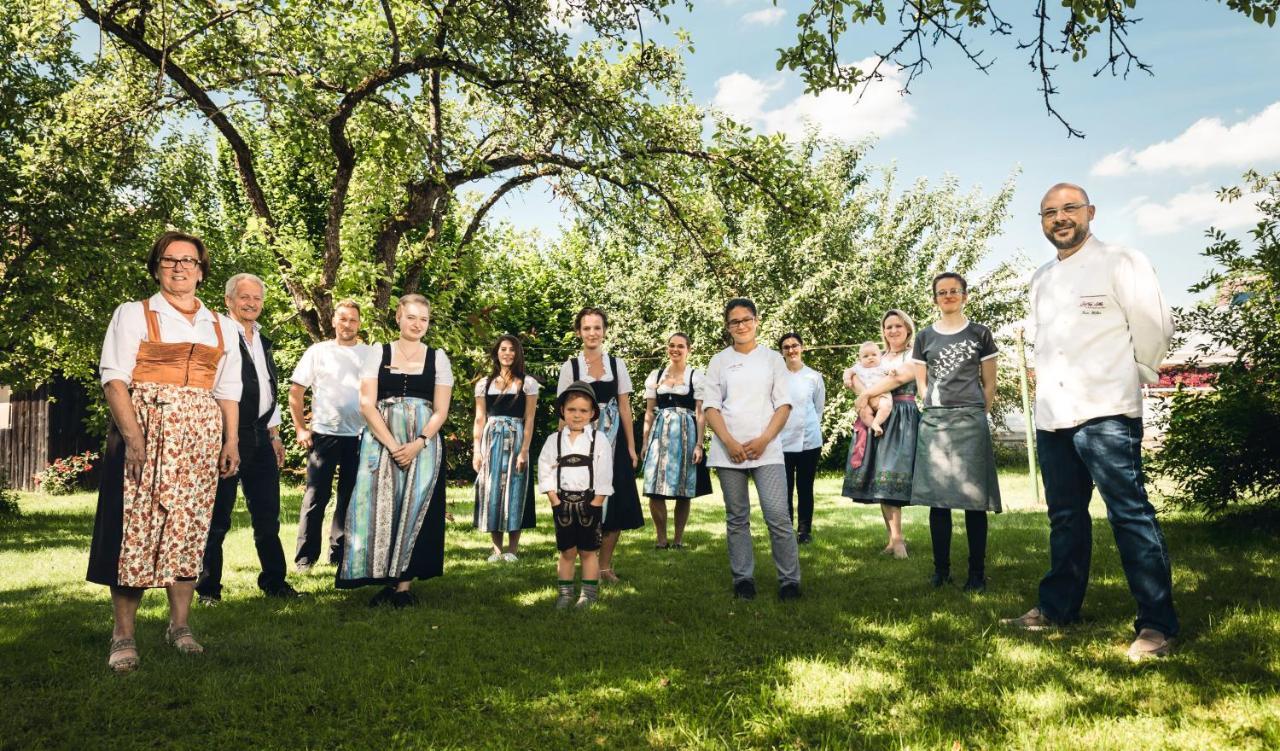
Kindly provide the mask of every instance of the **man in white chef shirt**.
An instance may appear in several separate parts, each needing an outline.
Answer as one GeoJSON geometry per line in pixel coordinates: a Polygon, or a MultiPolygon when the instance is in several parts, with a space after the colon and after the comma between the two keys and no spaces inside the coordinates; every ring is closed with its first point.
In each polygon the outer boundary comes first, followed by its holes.
{"type": "Polygon", "coordinates": [[[280,494],[280,469],[284,460],[284,451],[279,434],[281,415],[276,395],[277,377],[271,340],[263,334],[257,321],[263,307],[266,286],[258,276],[243,272],[230,278],[226,284],[225,301],[229,315],[237,325],[237,337],[226,345],[240,351],[242,391],[239,407],[239,438],[241,462],[238,474],[219,480],[200,576],[195,587],[199,603],[212,606],[222,600],[223,541],[229,530],[238,488],[242,488],[251,519],[256,550],[261,568],[257,583],[262,592],[271,597],[292,598],[300,595],[286,580],[286,564],[279,536],[280,494]]]}
{"type": "Polygon", "coordinates": [[[1129,587],[1137,603],[1136,636],[1127,653],[1133,661],[1167,656],[1180,627],[1173,605],[1170,560],[1165,540],[1146,492],[1141,467],[1142,412],[1141,383],[1154,383],[1173,332],[1171,316],[1150,261],[1137,251],[1102,242],[1089,231],[1096,211],[1082,187],[1062,182],[1050,188],[1040,203],[1042,230],[1058,254],[1034,273],[1030,287],[1030,322],[1034,332],[1037,390],[1035,410],[1036,437],[1050,520],[1050,569],[1039,585],[1038,605],[1022,616],[1001,622],[1033,631],[1078,622],[1088,582],[1091,548],[1090,497],[1095,486],[1104,501],[1129,587]]]}
{"type": "Polygon", "coordinates": [[[353,299],[343,299],[335,304],[332,320],[334,339],[310,345],[296,366],[290,378],[289,406],[298,444],[309,451],[304,498],[301,505],[294,562],[298,572],[308,572],[319,560],[325,511],[333,492],[335,474],[337,478],[337,497],[328,535],[328,561],[337,564],[344,544],[345,518],[358,473],[360,435],[366,424],[359,407],[360,370],[371,346],[360,342],[361,309],[353,299]],[[305,412],[305,398],[308,388],[311,392],[311,418],[308,424],[305,412]]]}
{"type": "Polygon", "coordinates": [[[777,439],[791,411],[789,375],[781,355],[757,342],[758,319],[754,302],[745,298],[734,298],[725,305],[725,325],[734,343],[712,357],[706,372],[703,407],[707,423],[714,431],[707,466],[716,468],[726,509],[726,535],[735,596],[743,600],[755,598],[754,557],[750,528],[749,478],[754,480],[763,518],[769,530],[772,555],[777,570],[780,600],[800,598],[800,572],[797,541],[788,512],[784,456],[781,441],[777,439]]]}

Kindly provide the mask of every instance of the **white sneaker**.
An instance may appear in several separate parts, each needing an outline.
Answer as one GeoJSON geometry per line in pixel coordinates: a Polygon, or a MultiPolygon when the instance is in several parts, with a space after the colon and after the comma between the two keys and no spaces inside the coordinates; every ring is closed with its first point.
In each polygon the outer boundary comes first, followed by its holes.
{"type": "Polygon", "coordinates": [[[486,559],[488,563],[495,563],[500,562],[505,559],[501,553],[493,553],[486,559]]]}
{"type": "Polygon", "coordinates": [[[510,552],[504,552],[501,557],[504,561],[509,562],[515,562],[519,560],[517,554],[510,552]]]}

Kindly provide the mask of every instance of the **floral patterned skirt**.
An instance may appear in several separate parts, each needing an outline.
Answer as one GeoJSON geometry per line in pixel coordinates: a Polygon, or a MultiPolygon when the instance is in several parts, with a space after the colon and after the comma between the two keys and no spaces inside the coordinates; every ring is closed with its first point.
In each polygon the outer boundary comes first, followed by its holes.
{"type": "Polygon", "coordinates": [[[136,383],[130,389],[132,404],[144,437],[145,457],[140,483],[126,478],[124,470],[125,443],[114,423],[111,428],[103,468],[87,576],[88,581],[104,585],[143,588],[164,587],[183,580],[194,580],[199,572],[216,492],[222,431],[221,412],[210,390],[168,384],[136,383]]]}

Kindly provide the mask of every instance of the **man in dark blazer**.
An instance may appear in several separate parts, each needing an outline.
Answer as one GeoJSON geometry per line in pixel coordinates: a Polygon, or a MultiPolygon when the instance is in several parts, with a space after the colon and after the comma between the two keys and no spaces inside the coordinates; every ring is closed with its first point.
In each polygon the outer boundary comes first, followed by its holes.
{"type": "Polygon", "coordinates": [[[260,330],[257,320],[262,310],[265,286],[261,279],[252,274],[242,273],[232,277],[226,284],[225,301],[229,316],[237,325],[244,388],[240,402],[239,445],[241,460],[239,473],[219,481],[201,572],[196,588],[199,603],[206,605],[216,605],[222,598],[223,541],[230,528],[238,487],[242,487],[251,519],[255,544],[261,567],[257,585],[269,597],[293,598],[300,595],[286,580],[286,564],[280,537],[280,469],[284,460],[284,449],[278,433],[281,415],[277,400],[277,372],[272,356],[272,343],[260,330]]]}

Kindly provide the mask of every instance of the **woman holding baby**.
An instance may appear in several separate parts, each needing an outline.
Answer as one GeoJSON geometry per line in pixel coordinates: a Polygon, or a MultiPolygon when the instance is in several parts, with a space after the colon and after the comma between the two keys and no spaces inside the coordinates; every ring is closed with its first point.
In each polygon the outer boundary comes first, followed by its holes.
{"type": "MultiPolygon", "coordinates": [[[[908,556],[901,526],[902,508],[910,503],[920,413],[916,405],[916,383],[912,380],[897,387],[890,392],[887,415],[876,400],[872,400],[856,421],[846,461],[842,495],[860,503],[880,503],[889,541],[882,552],[903,560],[908,556]]],[[[889,309],[881,318],[882,344],[866,343],[860,349],[857,365],[844,372],[844,385],[860,394],[880,379],[894,375],[903,368],[909,368],[915,329],[911,317],[899,309],[889,309]]]]}

